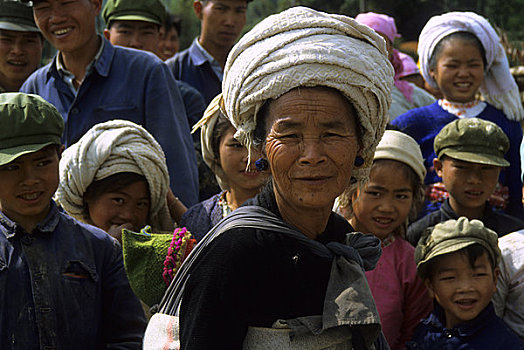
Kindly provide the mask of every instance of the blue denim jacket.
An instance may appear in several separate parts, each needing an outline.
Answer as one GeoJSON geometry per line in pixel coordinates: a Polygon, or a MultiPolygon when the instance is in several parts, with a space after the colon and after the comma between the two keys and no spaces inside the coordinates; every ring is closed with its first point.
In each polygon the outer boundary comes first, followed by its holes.
{"type": "Polygon", "coordinates": [[[66,147],[74,143],[95,124],[114,119],[125,119],[141,125],[149,131],[159,143],[165,152],[170,178],[171,187],[176,196],[188,207],[198,202],[198,173],[195,153],[183,102],[180,92],[168,68],[154,55],[143,51],[113,46],[104,38],[104,47],[100,57],[95,63],[92,70],[87,73],[75,96],[56,69],[56,58],[49,64],[39,69],[28,78],[21,88],[22,92],[38,94],[56,107],[63,117],[66,124],[64,132],[63,141],[66,147]]]}
{"type": "Polygon", "coordinates": [[[449,329],[444,326],[445,322],[445,315],[444,310],[436,301],[434,304],[434,310],[427,318],[422,320],[415,331],[412,340],[406,343],[407,349],[412,350],[524,350],[524,342],[506,325],[504,321],[495,314],[492,302],[472,320],[463,323],[449,329]]]}
{"type": "Polygon", "coordinates": [[[123,265],[121,246],[106,233],[94,227],[79,222],[59,211],[53,201],[50,212],[32,233],[28,233],[0,211],[0,350],[22,349],[140,349],[146,322],[140,302],[131,290],[123,265]]]}
{"type": "Polygon", "coordinates": [[[196,39],[189,48],[176,54],[175,56],[167,60],[166,63],[171,70],[175,78],[176,79],[181,80],[189,84],[199,91],[204,98],[206,105],[210,103],[212,99],[222,91],[222,83],[213,70],[208,60],[200,51],[196,45],[196,39]]]}

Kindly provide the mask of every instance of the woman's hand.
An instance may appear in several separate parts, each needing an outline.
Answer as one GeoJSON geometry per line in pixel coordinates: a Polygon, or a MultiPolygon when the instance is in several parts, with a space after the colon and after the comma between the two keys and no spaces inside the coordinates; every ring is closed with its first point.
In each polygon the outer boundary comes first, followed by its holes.
{"type": "Polygon", "coordinates": [[[136,230],[131,223],[125,223],[121,225],[112,225],[109,229],[107,233],[114,238],[117,239],[120,244],[122,244],[122,230],[125,229],[132,230],[136,230]]]}

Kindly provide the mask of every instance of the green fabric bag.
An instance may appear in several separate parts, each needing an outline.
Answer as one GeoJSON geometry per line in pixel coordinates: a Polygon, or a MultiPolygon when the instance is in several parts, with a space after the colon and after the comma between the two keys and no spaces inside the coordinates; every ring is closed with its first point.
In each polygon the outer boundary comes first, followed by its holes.
{"type": "Polygon", "coordinates": [[[122,241],[125,271],[126,270],[130,284],[135,294],[145,303],[150,307],[159,303],[167,288],[162,276],[163,270],[163,264],[173,237],[173,233],[162,234],[160,233],[151,233],[151,228],[147,226],[138,233],[124,229],[122,235],[122,241]]]}

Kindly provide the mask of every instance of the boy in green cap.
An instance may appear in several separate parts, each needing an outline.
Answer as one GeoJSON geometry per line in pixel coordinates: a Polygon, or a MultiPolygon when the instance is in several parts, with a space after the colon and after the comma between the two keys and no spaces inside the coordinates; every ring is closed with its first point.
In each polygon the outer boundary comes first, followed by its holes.
{"type": "Polygon", "coordinates": [[[0,311],[0,349],[90,349],[113,348],[140,349],[146,322],[140,303],[130,288],[123,265],[121,249],[117,242],[103,231],[76,221],[59,210],[52,198],[59,182],[59,158],[62,151],[61,138],[64,127],[63,119],[57,110],[39,96],[20,93],[0,93],[0,311]]]}
{"type": "Polygon", "coordinates": [[[434,146],[436,157],[433,162],[435,171],[441,178],[448,192],[449,196],[438,210],[429,214],[410,225],[407,234],[408,241],[415,246],[424,230],[448,219],[457,219],[462,216],[472,219],[481,220],[485,226],[494,231],[500,236],[524,228],[524,221],[518,218],[494,209],[488,202],[498,183],[502,169],[511,165],[504,157],[509,147],[509,140],[503,130],[494,123],[478,118],[465,118],[455,120],[444,127],[435,137],[434,146]]]}
{"type": "Polygon", "coordinates": [[[428,229],[420,240],[415,252],[415,259],[417,266],[417,273],[423,280],[435,302],[433,312],[419,324],[411,341],[407,343],[407,349],[474,349],[479,350],[510,349],[515,350],[524,349],[524,343],[495,313],[491,299],[496,290],[497,279],[499,272],[498,265],[501,253],[498,244],[498,235],[483,225],[481,221],[461,217],[457,220],[451,220],[438,224],[432,229],[428,229]]]}
{"type": "Polygon", "coordinates": [[[160,0],[108,0],[102,12],[102,16],[106,24],[104,35],[112,44],[152,52],[156,51],[160,37],[160,29],[165,19],[166,13],[166,9],[160,0]]]}

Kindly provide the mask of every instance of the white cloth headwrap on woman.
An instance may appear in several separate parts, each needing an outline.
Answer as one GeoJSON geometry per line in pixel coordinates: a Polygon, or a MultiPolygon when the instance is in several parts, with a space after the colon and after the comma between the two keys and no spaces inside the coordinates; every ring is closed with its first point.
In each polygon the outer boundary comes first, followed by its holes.
{"type": "Polygon", "coordinates": [[[444,37],[456,32],[469,32],[475,35],[483,45],[486,55],[485,80],[479,89],[485,100],[504,112],[508,119],[518,121],[524,119],[524,111],[520,98],[518,88],[509,70],[509,63],[499,37],[493,28],[485,18],[472,12],[452,12],[432,17],[422,29],[419,39],[418,53],[423,77],[433,88],[439,88],[429,73],[429,62],[436,46],[444,37]]]}
{"type": "Polygon", "coordinates": [[[65,150],[60,161],[60,183],[55,196],[58,203],[72,216],[82,221],[88,217],[83,199],[86,190],[91,183],[121,172],[129,172],[143,175],[148,182],[150,195],[150,224],[154,230],[171,231],[175,228],[170,216],[166,198],[169,187],[169,177],[164,153],[161,147],[151,134],[142,127],[129,121],[121,120],[114,120],[95,125],[77,142],[65,150]]]}
{"type": "Polygon", "coordinates": [[[201,144],[203,160],[214,173],[221,190],[229,189],[228,179],[220,165],[220,161],[216,158],[213,150],[214,130],[216,123],[217,123],[220,111],[220,106],[222,103],[222,94],[219,94],[211,101],[206,109],[202,118],[193,126],[192,133],[193,133],[199,128],[201,128],[201,144]]]}
{"type": "Polygon", "coordinates": [[[231,51],[226,62],[222,87],[225,113],[237,130],[235,137],[251,151],[253,146],[253,135],[256,124],[256,115],[263,104],[268,100],[274,99],[297,87],[309,87],[322,86],[334,88],[342,93],[356,109],[362,133],[360,141],[362,145],[361,155],[365,161],[363,166],[353,170],[353,176],[360,181],[367,179],[376,146],[381,139],[387,121],[394,71],[388,60],[384,39],[371,29],[346,16],[327,14],[303,7],[295,7],[278,14],[269,16],[244,35],[231,51]]]}

